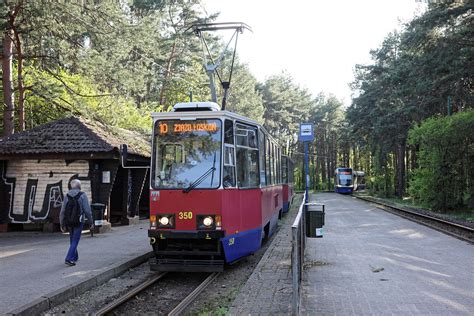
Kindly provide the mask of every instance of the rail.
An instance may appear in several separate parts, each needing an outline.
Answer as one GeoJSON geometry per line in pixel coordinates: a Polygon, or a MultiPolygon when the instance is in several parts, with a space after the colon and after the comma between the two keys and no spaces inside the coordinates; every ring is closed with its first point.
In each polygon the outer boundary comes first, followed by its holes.
{"type": "Polygon", "coordinates": [[[105,306],[98,311],[91,315],[98,316],[102,316],[112,311],[122,304],[126,302],[145,289],[156,282],[163,277],[168,273],[164,272],[166,273],[161,273],[154,276],[149,279],[133,289],[129,291],[115,300],[105,306]]]}
{"type": "Polygon", "coordinates": [[[300,295],[301,285],[303,274],[303,266],[305,246],[306,242],[305,238],[304,213],[306,197],[306,193],[305,193],[294,222],[291,228],[292,234],[292,250],[291,255],[292,277],[293,298],[292,299],[292,315],[299,315],[300,303],[300,295]]]}
{"type": "Polygon", "coordinates": [[[379,208],[399,216],[426,226],[468,242],[474,243],[474,228],[464,225],[452,222],[438,217],[408,209],[402,206],[398,206],[370,197],[355,196],[356,198],[379,205],[379,208]]]}
{"type": "Polygon", "coordinates": [[[218,277],[220,273],[219,272],[215,272],[211,274],[201,283],[201,284],[184,299],[183,299],[181,303],[176,306],[172,311],[168,313],[168,316],[175,316],[183,314],[185,310],[196,298],[200,293],[218,277]]]}

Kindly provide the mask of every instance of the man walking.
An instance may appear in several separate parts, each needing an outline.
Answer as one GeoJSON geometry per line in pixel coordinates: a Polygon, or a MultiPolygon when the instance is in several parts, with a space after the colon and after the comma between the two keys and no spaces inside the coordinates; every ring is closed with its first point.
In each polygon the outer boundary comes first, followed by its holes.
{"type": "Polygon", "coordinates": [[[85,217],[87,217],[89,223],[91,223],[91,229],[93,229],[93,221],[89,202],[86,193],[81,191],[81,182],[77,179],[73,179],[70,184],[71,188],[64,198],[60,213],[60,223],[61,231],[64,232],[69,231],[70,237],[70,246],[65,259],[65,265],[74,266],[78,259],[78,253],[77,249],[81,235],[82,229],[85,221],[85,217]]]}

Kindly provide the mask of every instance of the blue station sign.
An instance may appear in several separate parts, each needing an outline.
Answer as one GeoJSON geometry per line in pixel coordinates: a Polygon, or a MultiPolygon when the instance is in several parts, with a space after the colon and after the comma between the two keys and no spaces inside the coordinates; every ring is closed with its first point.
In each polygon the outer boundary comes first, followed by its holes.
{"type": "Polygon", "coordinates": [[[314,139],[314,133],[313,124],[311,123],[301,123],[300,126],[299,137],[299,141],[313,141],[314,139]]]}

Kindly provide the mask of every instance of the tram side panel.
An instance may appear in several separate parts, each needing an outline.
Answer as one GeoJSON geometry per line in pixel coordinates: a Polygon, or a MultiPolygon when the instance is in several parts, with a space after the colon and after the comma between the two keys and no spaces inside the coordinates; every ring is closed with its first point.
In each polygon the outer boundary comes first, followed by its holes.
{"type": "Polygon", "coordinates": [[[289,211],[290,204],[293,197],[293,185],[291,184],[285,183],[287,184],[283,184],[282,188],[283,194],[283,213],[285,213],[289,211]]]}
{"type": "Polygon", "coordinates": [[[262,188],[262,199],[261,203],[262,207],[262,223],[263,229],[269,223],[269,227],[268,236],[272,235],[276,228],[280,210],[282,210],[283,202],[283,190],[281,185],[276,185],[262,188]]]}
{"type": "Polygon", "coordinates": [[[262,227],[260,202],[261,196],[259,189],[247,189],[243,190],[237,189],[227,189],[222,191],[222,220],[223,227],[226,231],[226,236],[221,240],[224,251],[225,257],[227,263],[231,262],[253,253],[259,249],[261,245],[262,227]]]}

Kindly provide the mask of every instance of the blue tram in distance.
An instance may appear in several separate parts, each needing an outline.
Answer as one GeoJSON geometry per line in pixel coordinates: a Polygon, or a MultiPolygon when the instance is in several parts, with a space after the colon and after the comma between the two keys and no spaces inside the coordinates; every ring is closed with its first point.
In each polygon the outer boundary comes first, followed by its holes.
{"type": "Polygon", "coordinates": [[[336,168],[335,173],[335,181],[334,186],[336,194],[337,193],[347,194],[351,194],[353,192],[354,186],[354,176],[352,168],[336,168]]]}

